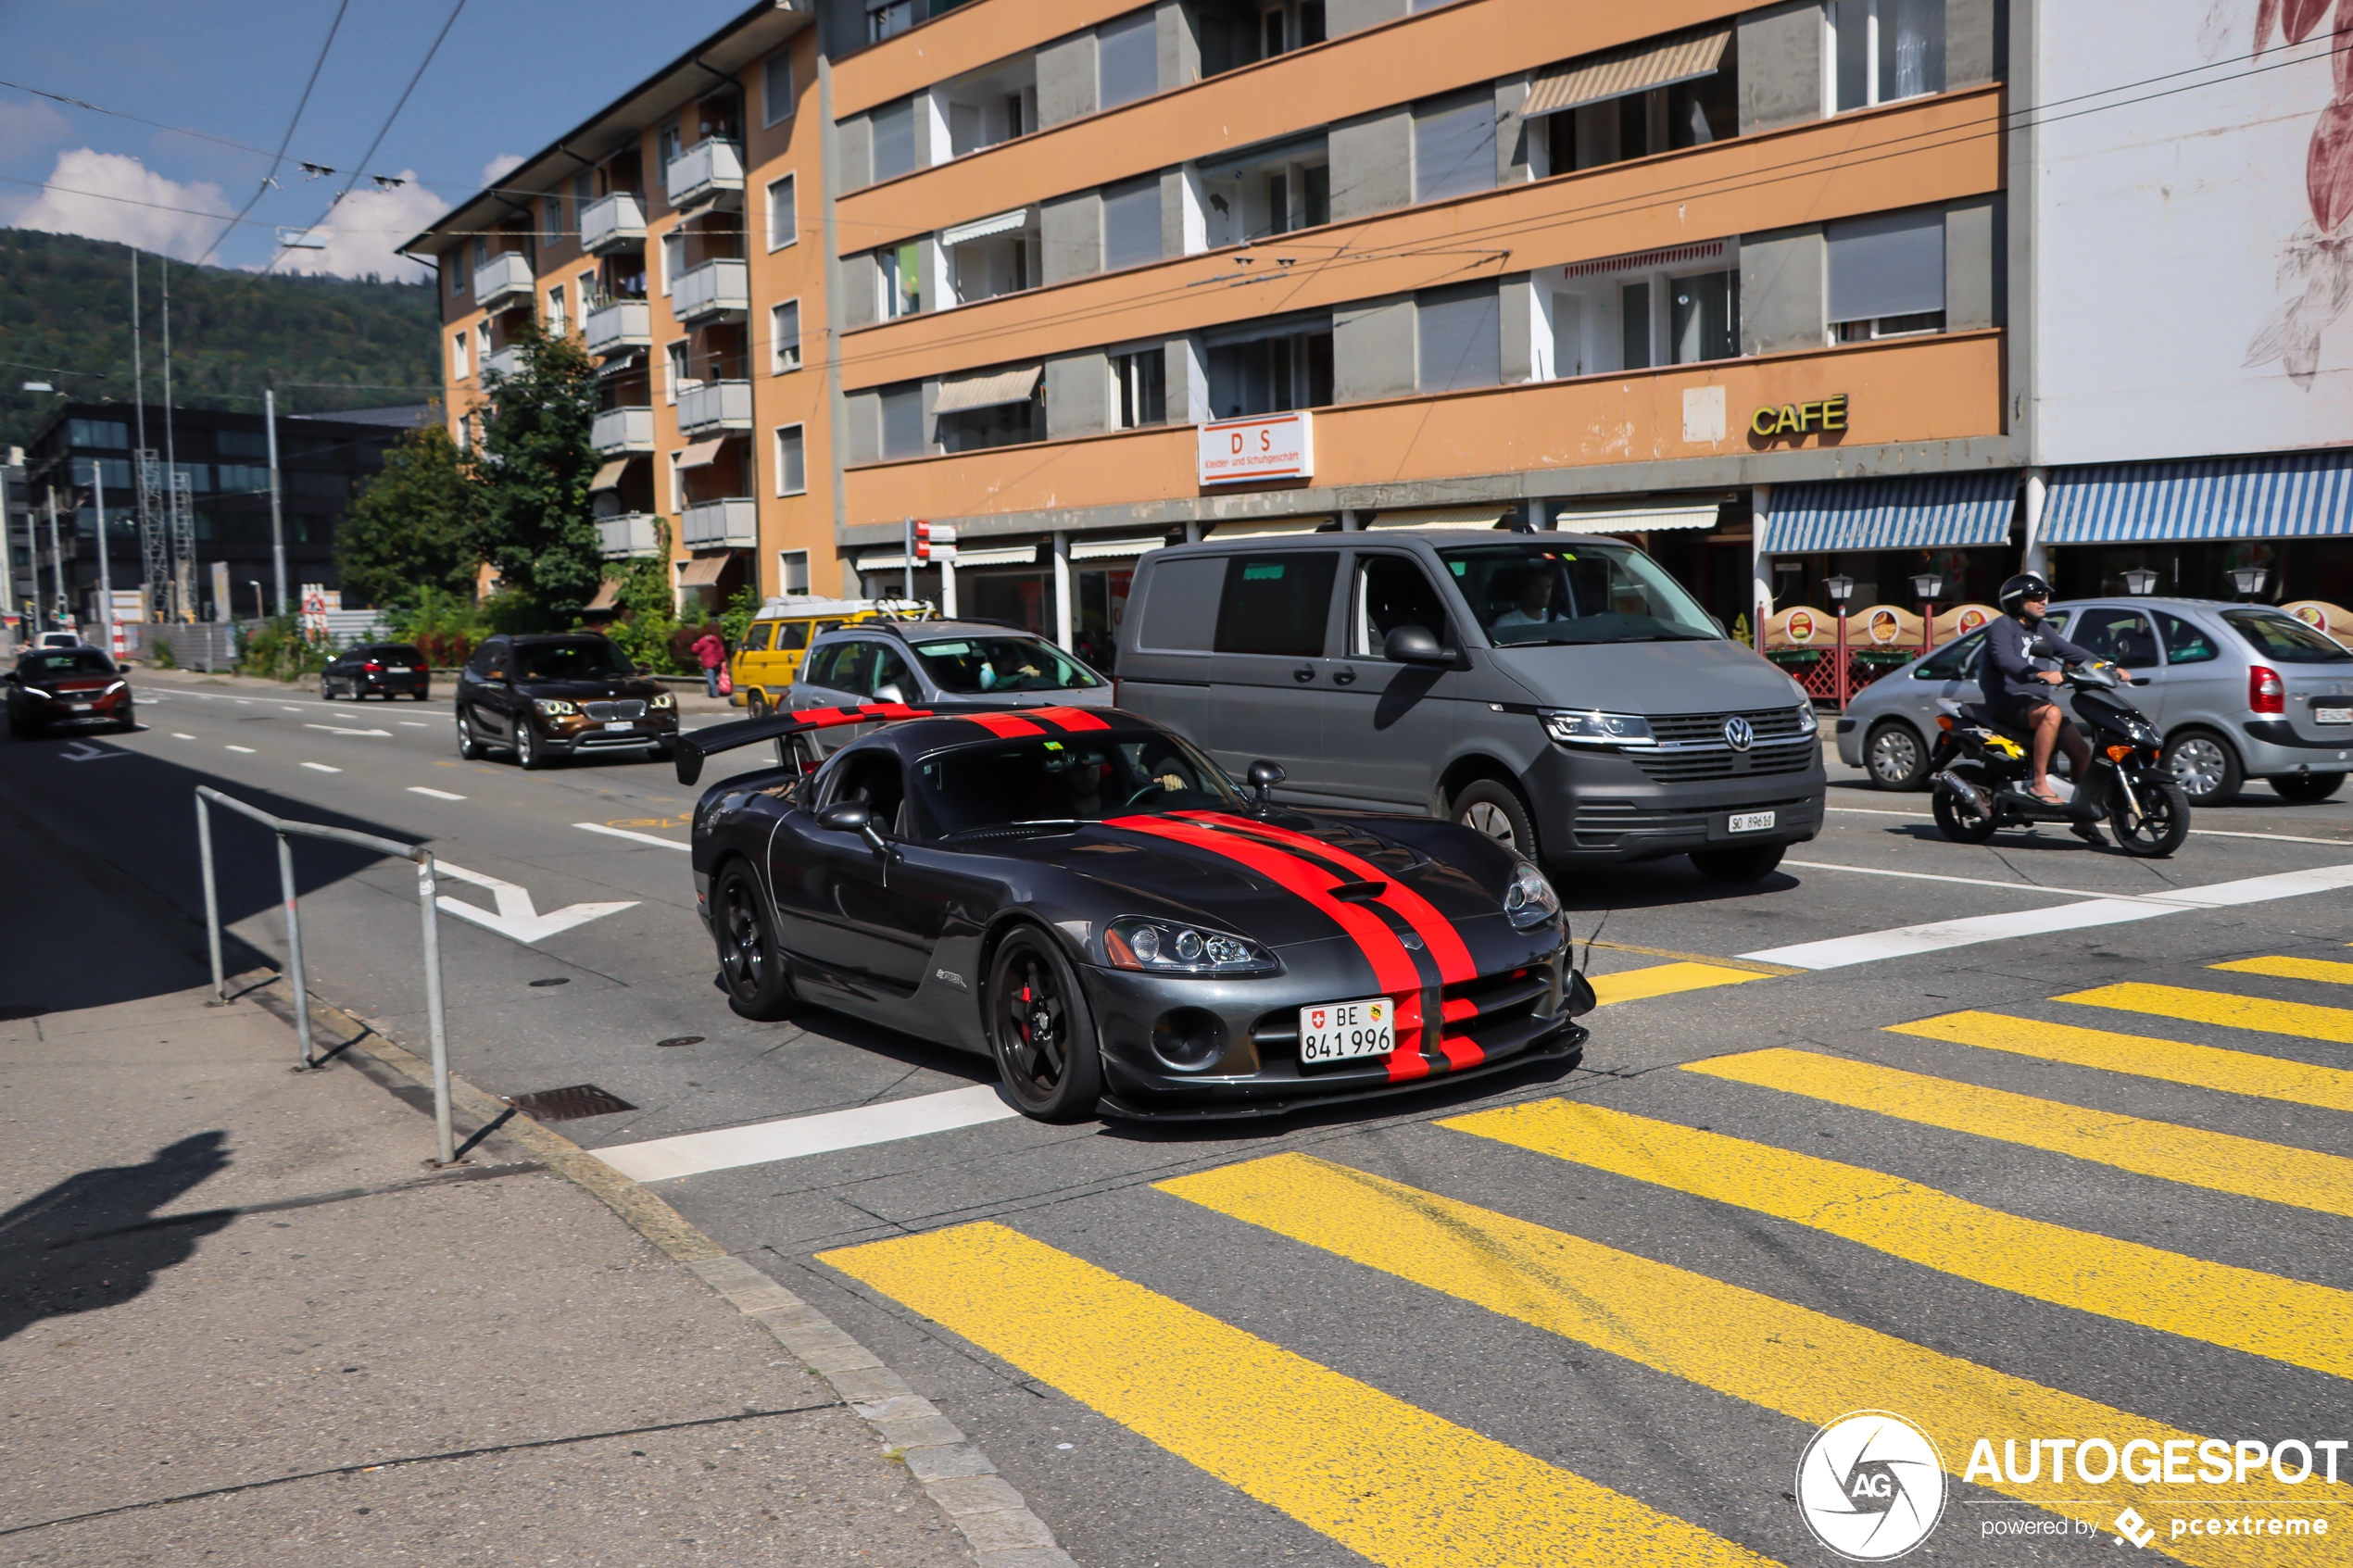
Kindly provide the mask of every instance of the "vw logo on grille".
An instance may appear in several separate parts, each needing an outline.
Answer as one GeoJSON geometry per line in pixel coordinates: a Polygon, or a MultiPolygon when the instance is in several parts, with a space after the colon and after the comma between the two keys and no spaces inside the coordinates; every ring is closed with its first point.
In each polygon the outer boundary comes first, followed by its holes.
{"type": "Polygon", "coordinates": [[[1755,735],[1753,726],[1743,716],[1732,715],[1725,721],[1722,733],[1727,745],[1736,752],[1746,752],[1754,743],[1755,735]]]}

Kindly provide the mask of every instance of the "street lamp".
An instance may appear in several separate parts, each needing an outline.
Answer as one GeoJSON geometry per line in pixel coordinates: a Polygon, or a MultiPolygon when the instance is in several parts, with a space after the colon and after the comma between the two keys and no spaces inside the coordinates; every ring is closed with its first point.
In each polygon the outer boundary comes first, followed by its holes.
{"type": "Polygon", "coordinates": [[[254,588],[257,597],[257,620],[267,620],[267,603],[263,596],[262,583],[258,580],[248,580],[248,585],[254,588]]]}
{"type": "Polygon", "coordinates": [[[1849,600],[1855,585],[1854,579],[1841,574],[1835,574],[1824,579],[1823,586],[1835,607],[1838,619],[1838,636],[1833,674],[1839,711],[1844,713],[1850,694],[1849,686],[1850,659],[1848,642],[1848,624],[1849,600]]]}
{"type": "Polygon", "coordinates": [[[1941,573],[1931,571],[1914,575],[1912,582],[1916,596],[1923,604],[1923,652],[1933,646],[1933,624],[1935,601],[1941,596],[1943,584],[1941,573]]]}
{"type": "Polygon", "coordinates": [[[2252,598],[2260,595],[2264,590],[2268,577],[2268,569],[2259,566],[2245,566],[2232,569],[2231,573],[2237,591],[2242,596],[2252,598]]]}
{"type": "Polygon", "coordinates": [[[2123,571],[2122,576],[2128,595],[2134,596],[2146,596],[2152,594],[2157,583],[2158,574],[2151,569],[2136,568],[2123,571]]]}

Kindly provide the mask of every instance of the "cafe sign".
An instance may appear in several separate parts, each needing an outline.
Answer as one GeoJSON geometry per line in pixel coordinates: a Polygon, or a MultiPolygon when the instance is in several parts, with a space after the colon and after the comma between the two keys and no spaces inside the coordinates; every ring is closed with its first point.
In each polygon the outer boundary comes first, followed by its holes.
{"type": "Polygon", "coordinates": [[[1840,394],[1822,400],[1758,408],[1752,416],[1750,426],[1753,435],[1768,439],[1787,435],[1844,432],[1848,427],[1848,395],[1840,394]]]}

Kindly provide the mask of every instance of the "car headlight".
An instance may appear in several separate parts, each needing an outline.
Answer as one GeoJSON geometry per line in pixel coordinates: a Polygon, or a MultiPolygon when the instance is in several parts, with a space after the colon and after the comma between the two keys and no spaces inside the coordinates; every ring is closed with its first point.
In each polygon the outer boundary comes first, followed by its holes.
{"type": "Polygon", "coordinates": [[[1141,917],[1125,917],[1109,923],[1102,937],[1106,958],[1113,968],[1164,974],[1233,977],[1279,972],[1280,965],[1268,950],[1244,938],[1210,929],[1141,917]]]}
{"type": "Polygon", "coordinates": [[[1513,880],[1505,891],[1503,903],[1505,913],[1516,929],[1529,930],[1556,918],[1561,910],[1556,892],[1539,868],[1524,860],[1516,863],[1513,880]]]}
{"type": "Polygon", "coordinates": [[[127,681],[118,680],[111,684],[100,693],[101,696],[110,696],[117,692],[121,691],[127,688],[127,681]]]}
{"type": "Polygon", "coordinates": [[[19,688],[28,696],[42,700],[53,700],[52,694],[48,691],[28,685],[23,685],[19,688]]]}
{"type": "Polygon", "coordinates": [[[563,699],[535,699],[534,706],[541,715],[549,717],[575,715],[578,711],[577,703],[563,699]]]}
{"type": "Polygon", "coordinates": [[[1797,707],[1798,732],[1801,736],[1816,734],[1818,731],[1820,721],[1809,699],[1797,707]]]}
{"type": "Polygon", "coordinates": [[[675,708],[674,696],[671,693],[663,692],[656,695],[649,699],[648,708],[654,710],[664,710],[675,708]]]}
{"type": "Polygon", "coordinates": [[[1604,712],[1598,710],[1579,711],[1545,710],[1540,716],[1547,733],[1553,739],[1566,744],[1587,745],[1652,746],[1656,743],[1646,718],[1640,715],[1604,712]]]}

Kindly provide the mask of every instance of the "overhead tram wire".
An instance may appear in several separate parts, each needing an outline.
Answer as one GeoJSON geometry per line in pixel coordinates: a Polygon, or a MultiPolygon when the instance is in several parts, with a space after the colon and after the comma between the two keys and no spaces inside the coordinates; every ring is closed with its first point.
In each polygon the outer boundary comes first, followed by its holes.
{"type": "Polygon", "coordinates": [[[190,272],[204,264],[236,226],[244,221],[267,191],[274,188],[274,178],[283,163],[285,150],[296,130],[348,7],[349,0],[338,0],[338,6],[277,149],[271,155],[271,166],[242,209],[224,226],[200,256],[188,265],[190,272]]]}

